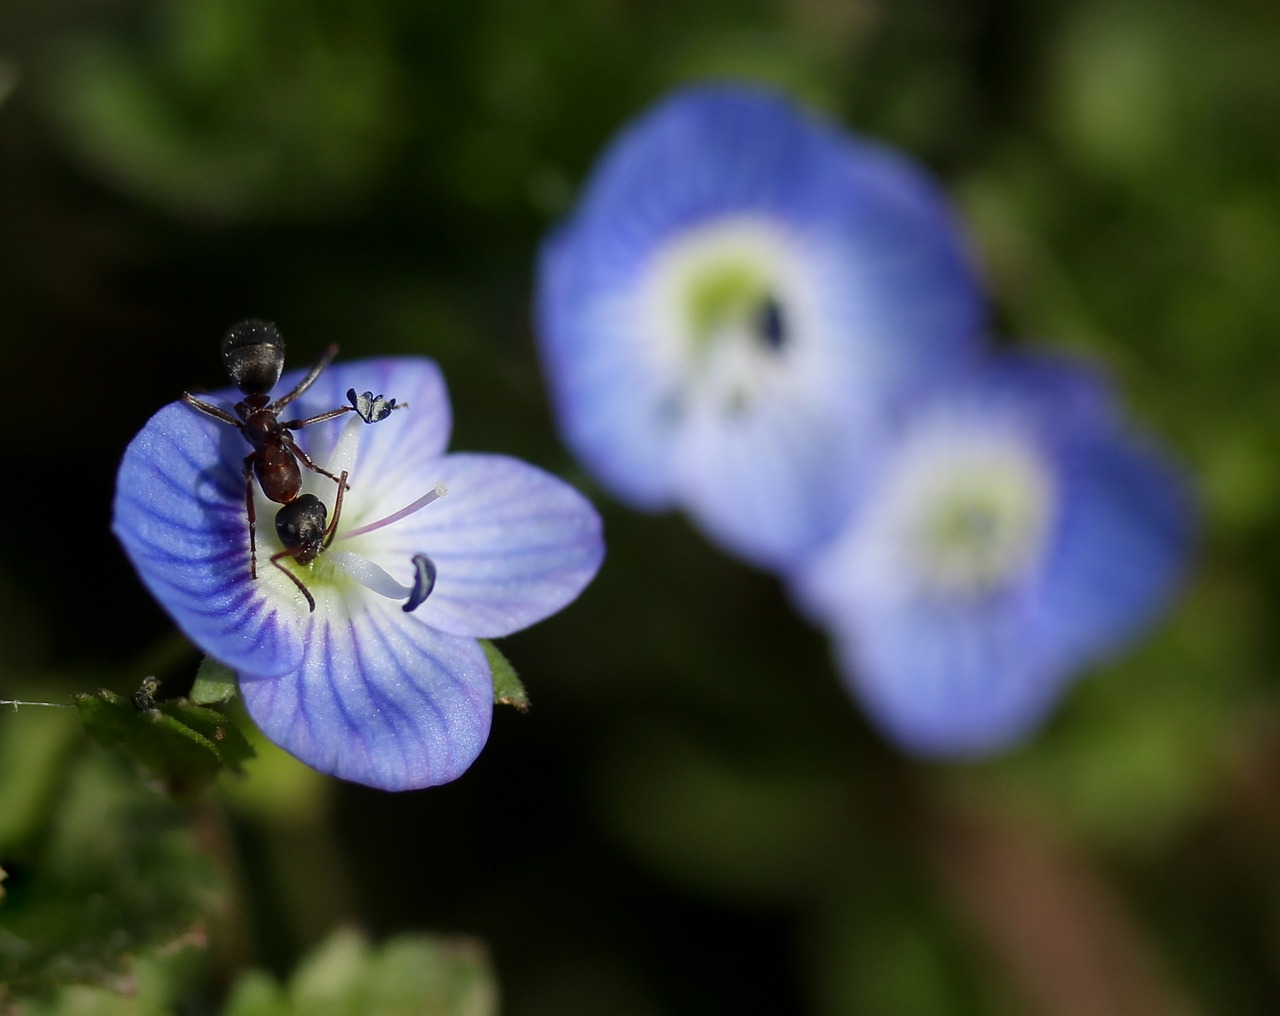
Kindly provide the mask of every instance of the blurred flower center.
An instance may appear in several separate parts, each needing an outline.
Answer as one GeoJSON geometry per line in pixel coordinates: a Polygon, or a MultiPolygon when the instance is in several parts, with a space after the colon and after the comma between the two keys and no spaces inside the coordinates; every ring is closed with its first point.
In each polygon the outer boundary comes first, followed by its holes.
{"type": "Polygon", "coordinates": [[[934,461],[913,463],[922,472],[904,478],[910,491],[906,499],[908,555],[918,578],[932,591],[946,595],[979,595],[1009,585],[1034,566],[1040,557],[1051,521],[1052,483],[1042,463],[1026,450],[1010,446],[953,449],[944,461],[936,461],[940,449],[932,449],[934,461]]]}
{"type": "Polygon", "coordinates": [[[801,259],[782,231],[772,223],[745,218],[718,222],[689,231],[663,251],[654,263],[649,282],[651,299],[646,302],[656,313],[654,335],[685,380],[685,395],[724,412],[735,413],[748,409],[768,385],[797,339],[803,286],[800,281],[801,259]]]}
{"type": "Polygon", "coordinates": [[[765,349],[781,349],[786,337],[781,305],[760,276],[756,264],[726,261],[705,266],[704,272],[688,280],[685,303],[688,308],[691,336],[696,351],[722,338],[761,344],[765,349]]]}

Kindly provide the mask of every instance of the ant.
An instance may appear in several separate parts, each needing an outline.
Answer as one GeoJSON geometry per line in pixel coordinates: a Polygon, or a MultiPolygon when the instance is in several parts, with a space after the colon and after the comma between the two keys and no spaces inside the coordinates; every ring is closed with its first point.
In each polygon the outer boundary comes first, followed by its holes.
{"type": "Polygon", "coordinates": [[[284,370],[285,342],[275,325],[252,318],[234,325],[222,338],[221,355],[228,374],[245,398],[234,406],[236,416],[185,391],[181,399],[200,412],[239,429],[253,449],[244,459],[245,503],[251,543],[251,576],[256,579],[256,516],[253,492],[254,476],[267,499],[284,506],[277,515],[277,529],[287,549],[270,559],[299,585],[314,611],[314,601],[298,579],[278,562],[280,557],[291,556],[303,564],[310,563],[331,538],[337,522],[347,474],[338,477],[315,463],[296,442],[290,432],[355,411],[367,423],[378,422],[404,406],[368,392],[358,396],[353,388],[346,393],[350,404],[305,418],[280,421],[279,412],[306,392],[337,354],[338,347],[331,344],[321,358],[292,390],[272,402],[270,393],[284,370]],[[324,507],[314,495],[302,494],[301,465],[334,481],[339,487],[333,522],[326,526],[324,507]],[[319,538],[315,536],[315,504],[320,507],[319,538]],[[292,543],[283,536],[286,529],[299,534],[292,543]],[[280,519],[292,508],[284,522],[280,519]]]}

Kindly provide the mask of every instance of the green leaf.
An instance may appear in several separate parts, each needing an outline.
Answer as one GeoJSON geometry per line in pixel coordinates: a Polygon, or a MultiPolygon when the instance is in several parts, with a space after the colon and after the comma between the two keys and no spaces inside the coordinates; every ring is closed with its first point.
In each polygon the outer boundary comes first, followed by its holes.
{"type": "Polygon", "coordinates": [[[240,764],[255,756],[255,751],[250,742],[237,725],[224,713],[191,702],[185,699],[178,699],[158,703],[157,710],[201,735],[216,748],[222,763],[233,772],[240,773],[240,764]]]}
{"type": "Polygon", "coordinates": [[[209,656],[205,656],[200,665],[193,685],[189,694],[190,701],[198,705],[215,705],[231,700],[237,693],[237,682],[235,673],[225,665],[209,656]]]}
{"type": "Polygon", "coordinates": [[[494,699],[496,703],[511,706],[522,712],[527,712],[530,706],[529,697],[512,664],[491,640],[479,639],[480,644],[486,654],[491,670],[494,688],[494,699]]]}
{"type": "Polygon", "coordinates": [[[223,1016],[395,1016],[410,1012],[418,1016],[497,1016],[497,994],[485,950],[474,940],[411,935],[395,938],[375,949],[355,930],[338,931],[301,963],[288,987],[281,989],[263,972],[251,972],[236,984],[223,1016]]]}
{"type": "Polygon", "coordinates": [[[248,742],[229,719],[217,711],[178,700],[161,703],[157,708],[137,709],[132,701],[104,689],[96,693],[76,695],[74,701],[87,731],[99,743],[122,751],[136,760],[174,794],[194,793],[212,781],[224,767],[238,772],[240,763],[253,754],[248,742]]]}

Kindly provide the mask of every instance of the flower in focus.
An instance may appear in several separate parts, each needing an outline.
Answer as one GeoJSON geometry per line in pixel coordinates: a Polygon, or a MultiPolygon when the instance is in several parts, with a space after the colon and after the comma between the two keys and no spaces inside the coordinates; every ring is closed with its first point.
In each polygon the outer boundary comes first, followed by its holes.
{"type": "Polygon", "coordinates": [[[838,536],[797,576],[797,597],[830,631],[846,681],[887,734],[907,750],[927,754],[963,754],[997,750],[1031,732],[1085,665],[1114,649],[1156,614],[1169,597],[1186,562],[1192,526],[1190,499],[1179,475],[1151,449],[1122,430],[1106,386],[1086,369],[1043,357],[1009,356],[949,385],[917,409],[880,458],[864,501],[838,536]]]}
{"type": "Polygon", "coordinates": [[[539,267],[538,322],[541,349],[561,428],[573,449],[615,495],[641,509],[685,508],[720,544],[755,564],[779,568],[832,533],[856,491],[858,470],[831,468],[869,441],[892,405],[975,349],[984,322],[983,301],[956,228],[936,187],[904,158],[840,133],[769,91],[718,85],[678,92],[624,131],[600,160],[572,217],[545,243],[539,267]]]}
{"type": "MultiPolygon", "coordinates": [[[[554,613],[575,599],[597,571],[603,555],[600,520],[591,505],[571,487],[530,465],[499,455],[445,454],[451,421],[444,381],[436,365],[424,359],[381,359],[332,366],[289,408],[289,418],[302,418],[344,405],[347,389],[384,391],[409,405],[368,426],[353,414],[298,430],[296,438],[317,465],[349,477],[333,542],[308,566],[283,558],[315,600],[314,613],[296,583],[268,559],[284,548],[272,523],[280,506],[266,500],[255,481],[257,578],[252,578],[242,462],[250,449],[239,431],[176,401],[160,410],[131,442],[119,470],[113,528],[144,583],[197,646],[238,672],[240,691],[249,713],[268,737],[304,762],[341,778],[390,790],[424,787],[455,779],[476,759],[489,733],[493,694],[490,666],[478,639],[508,635],[554,613]]],[[[304,468],[305,491],[321,499],[333,518],[336,482],[304,468]]],[[[277,391],[288,391],[302,374],[282,378],[277,391]]],[[[229,405],[241,396],[225,391],[213,397],[229,405]]]]}

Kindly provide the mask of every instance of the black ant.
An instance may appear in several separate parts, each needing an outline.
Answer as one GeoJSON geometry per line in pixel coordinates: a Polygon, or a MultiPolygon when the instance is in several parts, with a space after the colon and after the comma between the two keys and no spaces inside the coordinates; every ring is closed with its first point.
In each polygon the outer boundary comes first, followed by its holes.
{"type": "Polygon", "coordinates": [[[307,391],[337,354],[338,347],[331,344],[321,358],[292,390],[272,402],[269,395],[283,372],[285,349],[284,339],[274,325],[258,320],[246,320],[232,327],[222,338],[221,351],[227,374],[245,397],[234,406],[236,415],[184,392],[183,401],[209,416],[239,429],[254,450],[244,459],[245,499],[251,546],[251,576],[256,579],[256,516],[253,493],[255,475],[266,498],[283,506],[277,518],[278,533],[282,531],[281,517],[287,508],[302,502],[282,524],[291,531],[305,522],[308,534],[314,530],[314,504],[320,505],[319,539],[299,536],[293,545],[285,539],[286,550],[271,559],[300,586],[314,611],[314,601],[296,576],[279,564],[278,557],[292,556],[303,564],[310,563],[332,537],[346,483],[346,473],[341,478],[316,464],[296,442],[290,432],[355,411],[366,423],[378,422],[403,405],[368,392],[358,396],[353,388],[346,393],[350,404],[306,418],[280,421],[279,412],[307,391]],[[314,495],[302,495],[301,465],[334,481],[339,487],[333,523],[325,526],[323,506],[314,495]]]}

